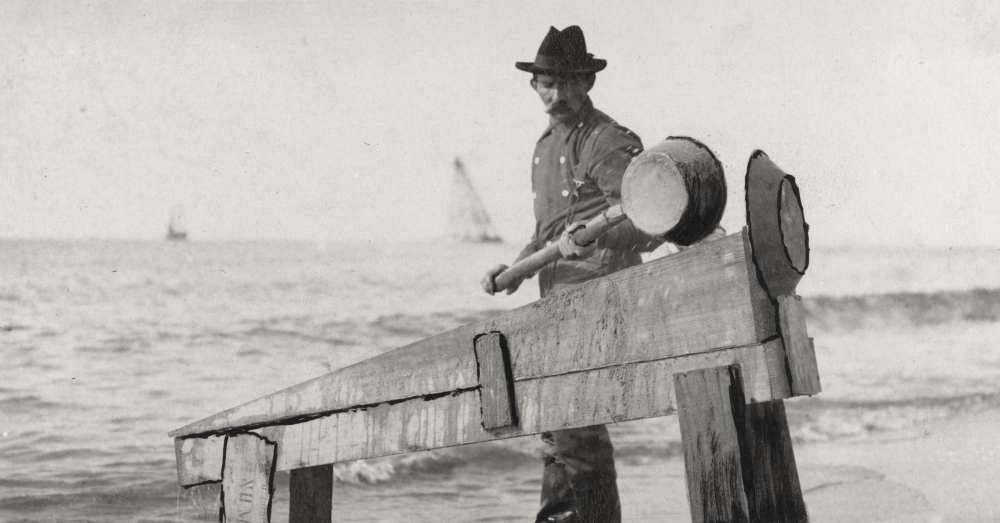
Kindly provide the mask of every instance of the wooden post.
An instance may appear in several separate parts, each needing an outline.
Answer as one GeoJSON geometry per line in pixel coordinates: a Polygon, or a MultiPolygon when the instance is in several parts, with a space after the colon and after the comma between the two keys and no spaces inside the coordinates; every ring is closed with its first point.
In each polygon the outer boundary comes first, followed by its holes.
{"type": "Polygon", "coordinates": [[[332,499],[334,480],[333,465],[322,465],[312,467],[293,469],[290,474],[290,498],[289,523],[332,523],[332,499]]]}
{"type": "Polygon", "coordinates": [[[684,449],[689,501],[693,523],[751,522],[782,523],[804,523],[808,521],[798,479],[782,400],[746,405],[739,364],[687,372],[675,375],[675,388],[684,449]]]}
{"type": "Polygon", "coordinates": [[[808,518],[799,482],[783,400],[745,404],[744,430],[740,431],[742,443],[744,470],[750,470],[752,474],[744,475],[750,508],[751,521],[772,523],[808,523],[808,518]]]}
{"type": "Polygon", "coordinates": [[[693,523],[740,522],[749,522],[749,508],[742,482],[742,467],[738,435],[730,397],[731,369],[739,367],[731,366],[693,371],[675,375],[675,386],[688,486],[688,496],[693,523]]]}
{"type": "Polygon", "coordinates": [[[275,467],[276,445],[266,439],[255,434],[246,433],[227,437],[226,441],[222,483],[222,506],[219,520],[223,523],[268,523],[270,519],[271,502],[273,491],[273,479],[275,467]]]}

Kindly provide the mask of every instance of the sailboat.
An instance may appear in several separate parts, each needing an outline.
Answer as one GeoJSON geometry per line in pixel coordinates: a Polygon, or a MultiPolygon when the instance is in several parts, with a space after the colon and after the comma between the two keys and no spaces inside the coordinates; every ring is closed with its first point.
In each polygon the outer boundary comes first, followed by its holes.
{"type": "Polygon", "coordinates": [[[187,240],[187,229],[183,215],[183,210],[181,206],[175,206],[171,211],[170,219],[168,227],[168,231],[166,237],[169,240],[187,240]]]}
{"type": "Polygon", "coordinates": [[[466,242],[502,242],[501,237],[493,225],[489,216],[481,200],[475,190],[461,160],[456,157],[454,163],[454,167],[448,215],[448,233],[451,239],[466,242]]]}

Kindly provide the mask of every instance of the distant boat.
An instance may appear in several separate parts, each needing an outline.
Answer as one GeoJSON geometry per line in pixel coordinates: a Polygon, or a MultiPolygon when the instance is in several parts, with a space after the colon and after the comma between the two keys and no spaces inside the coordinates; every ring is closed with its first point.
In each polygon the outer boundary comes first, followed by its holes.
{"type": "Polygon", "coordinates": [[[469,178],[460,159],[456,157],[454,164],[454,171],[452,183],[448,216],[448,233],[451,239],[466,242],[502,242],[501,238],[484,207],[469,178]]]}
{"type": "Polygon", "coordinates": [[[187,240],[187,228],[185,223],[181,206],[176,206],[171,210],[171,214],[166,237],[169,240],[187,240]]]}

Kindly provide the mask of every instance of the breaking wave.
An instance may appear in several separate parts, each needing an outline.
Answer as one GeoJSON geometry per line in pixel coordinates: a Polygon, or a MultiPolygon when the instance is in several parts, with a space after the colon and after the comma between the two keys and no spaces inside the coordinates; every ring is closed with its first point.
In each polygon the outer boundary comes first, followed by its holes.
{"type": "Polygon", "coordinates": [[[1000,316],[1000,289],[978,289],[943,291],[925,293],[894,293],[851,296],[816,296],[803,298],[810,329],[833,330],[852,330],[897,325],[910,326],[934,325],[956,322],[996,322],[1000,316]]]}

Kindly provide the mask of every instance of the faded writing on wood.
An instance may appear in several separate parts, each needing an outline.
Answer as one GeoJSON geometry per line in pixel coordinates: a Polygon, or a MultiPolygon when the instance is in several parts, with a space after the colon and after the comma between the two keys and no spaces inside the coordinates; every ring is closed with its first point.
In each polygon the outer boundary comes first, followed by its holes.
{"type": "Polygon", "coordinates": [[[223,523],[268,523],[270,518],[271,498],[273,491],[273,477],[276,448],[275,444],[255,434],[241,434],[228,437],[226,441],[222,487],[223,523]]]}

